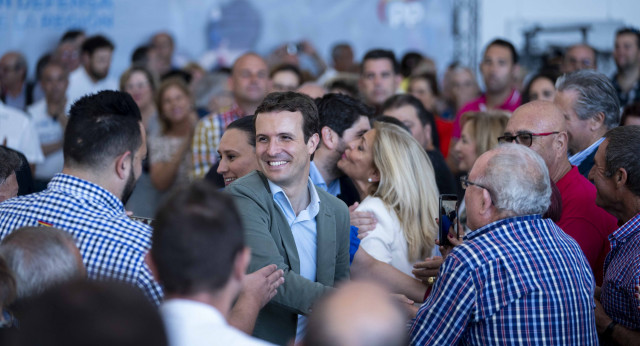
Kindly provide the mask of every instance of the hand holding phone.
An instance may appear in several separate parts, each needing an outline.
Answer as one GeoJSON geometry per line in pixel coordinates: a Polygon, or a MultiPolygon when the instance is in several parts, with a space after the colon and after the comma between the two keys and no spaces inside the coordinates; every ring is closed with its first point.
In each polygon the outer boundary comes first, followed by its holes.
{"type": "Polygon", "coordinates": [[[438,220],[439,230],[439,244],[442,246],[453,246],[449,240],[448,236],[450,227],[451,228],[452,226],[457,237],[458,233],[458,225],[457,221],[458,205],[458,200],[456,195],[448,194],[442,194],[439,199],[439,216],[438,220]]]}

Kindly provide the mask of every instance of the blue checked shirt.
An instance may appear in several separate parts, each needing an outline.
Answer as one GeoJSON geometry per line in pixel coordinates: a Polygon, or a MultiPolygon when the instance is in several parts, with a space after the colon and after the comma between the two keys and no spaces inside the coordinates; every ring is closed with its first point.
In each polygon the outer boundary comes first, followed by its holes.
{"type": "Polygon", "coordinates": [[[151,246],[151,228],[143,223],[129,219],[120,200],[108,191],[90,182],[65,174],[56,174],[44,192],[13,198],[0,204],[0,235],[2,239],[15,229],[24,226],[48,225],[65,230],[73,236],[81,253],[89,278],[99,280],[108,279],[128,282],[142,289],[151,300],[159,304],[162,298],[162,288],[154,281],[151,273],[144,259],[151,246]]]}
{"type": "Polygon", "coordinates": [[[640,331],[640,302],[634,298],[635,286],[640,285],[640,214],[638,214],[609,236],[611,250],[605,261],[605,275],[600,300],[607,315],[614,321],[632,330],[640,331]]]}
{"type": "Polygon", "coordinates": [[[594,278],[587,261],[576,242],[549,219],[542,219],[538,214],[500,220],[468,233],[463,244],[455,248],[445,260],[430,295],[420,309],[410,331],[412,345],[438,345],[467,344],[477,345],[498,344],[510,345],[519,344],[542,345],[593,345],[598,343],[594,313],[594,278]]]}

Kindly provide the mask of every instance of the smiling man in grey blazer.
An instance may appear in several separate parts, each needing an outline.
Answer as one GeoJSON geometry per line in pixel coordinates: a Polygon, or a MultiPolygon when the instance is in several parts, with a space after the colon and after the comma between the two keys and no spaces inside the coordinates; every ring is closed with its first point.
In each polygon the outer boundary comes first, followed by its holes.
{"type": "Polygon", "coordinates": [[[270,93],[256,111],[256,154],[261,172],[253,172],[230,185],[228,189],[234,198],[243,221],[247,245],[253,250],[249,271],[254,271],[274,262],[284,272],[285,283],[278,289],[276,297],[261,310],[255,327],[254,336],[279,344],[285,344],[293,338],[300,340],[306,329],[306,317],[314,301],[338,282],[349,278],[349,222],[348,209],[342,201],[315,186],[309,178],[309,168],[311,157],[319,142],[319,123],[317,109],[312,99],[305,95],[292,92],[270,93]]]}

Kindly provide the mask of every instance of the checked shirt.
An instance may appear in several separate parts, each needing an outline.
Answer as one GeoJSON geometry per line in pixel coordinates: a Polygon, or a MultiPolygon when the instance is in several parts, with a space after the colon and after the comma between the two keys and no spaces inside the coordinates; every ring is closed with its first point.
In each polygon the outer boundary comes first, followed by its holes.
{"type": "Polygon", "coordinates": [[[54,176],[47,189],[42,192],[10,199],[0,204],[0,235],[2,239],[17,228],[25,226],[50,226],[64,230],[72,235],[81,253],[89,278],[99,280],[107,279],[128,282],[142,289],[149,299],[159,304],[162,298],[162,288],[154,281],[151,273],[144,259],[151,246],[151,228],[145,224],[129,219],[120,200],[102,187],[76,177],[60,173],[54,176]]]}
{"type": "Polygon", "coordinates": [[[607,315],[616,322],[632,330],[640,330],[640,302],[634,298],[635,287],[640,284],[640,214],[638,214],[609,236],[611,244],[611,250],[605,261],[605,275],[600,300],[607,315]]]}
{"type": "Polygon", "coordinates": [[[192,164],[193,168],[191,176],[194,179],[203,178],[212,166],[217,163],[219,157],[217,150],[222,136],[227,126],[232,122],[246,115],[246,114],[235,102],[232,107],[226,112],[219,114],[210,114],[203,118],[197,123],[192,144],[192,164]]]}
{"type": "Polygon", "coordinates": [[[594,278],[588,263],[576,242],[549,219],[543,219],[538,215],[529,215],[500,220],[468,233],[463,244],[454,248],[441,267],[438,278],[430,295],[420,309],[410,331],[412,345],[444,345],[461,344],[484,345],[492,344],[511,345],[518,344],[541,345],[593,345],[598,343],[594,313],[594,278]]]}

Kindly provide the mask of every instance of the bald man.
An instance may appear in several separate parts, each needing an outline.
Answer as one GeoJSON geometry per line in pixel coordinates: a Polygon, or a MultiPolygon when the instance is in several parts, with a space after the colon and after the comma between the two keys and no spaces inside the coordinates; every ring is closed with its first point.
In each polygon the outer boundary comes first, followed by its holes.
{"type": "Polygon", "coordinates": [[[548,168],[550,177],[558,187],[562,201],[562,212],[561,217],[557,224],[566,233],[577,241],[590,264],[598,286],[602,283],[604,260],[610,249],[608,237],[617,227],[616,219],[595,204],[596,190],[594,186],[580,174],[577,167],[570,164],[567,154],[568,138],[566,127],[566,123],[561,110],[554,103],[547,101],[533,101],[517,108],[510,119],[506,127],[504,136],[499,138],[499,142],[515,142],[528,146],[539,154],[544,160],[548,168]]]}
{"type": "Polygon", "coordinates": [[[374,284],[365,282],[351,282],[346,284],[320,301],[314,308],[309,321],[308,332],[303,342],[303,346],[355,345],[353,346],[394,346],[407,345],[406,325],[406,319],[396,301],[382,288],[374,284]]]}
{"type": "Polygon", "coordinates": [[[244,116],[254,114],[256,109],[267,94],[270,86],[268,67],[263,58],[254,53],[246,53],[238,58],[233,65],[231,75],[228,81],[229,88],[233,93],[234,102],[230,109],[220,114],[210,114],[200,120],[197,125],[194,134],[192,145],[192,159],[193,163],[192,178],[202,178],[218,160],[218,155],[217,151],[223,132],[230,123],[244,116]]]}

